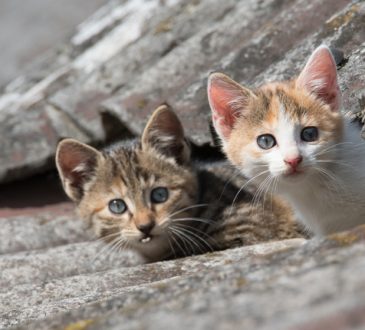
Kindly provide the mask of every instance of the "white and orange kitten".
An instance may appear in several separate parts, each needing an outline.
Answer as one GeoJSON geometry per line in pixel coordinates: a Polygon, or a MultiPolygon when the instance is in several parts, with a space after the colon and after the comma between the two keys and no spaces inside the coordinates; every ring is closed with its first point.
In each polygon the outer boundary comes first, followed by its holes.
{"type": "Polygon", "coordinates": [[[266,189],[284,196],[292,205],[303,224],[316,234],[321,235],[348,229],[365,222],[365,142],[361,139],[359,126],[341,113],[341,97],[337,79],[336,65],[329,48],[320,45],[313,53],[299,76],[292,81],[268,83],[255,90],[243,87],[223,74],[214,72],[208,79],[208,96],[215,128],[222,142],[223,149],[230,161],[246,176],[266,189]]]}

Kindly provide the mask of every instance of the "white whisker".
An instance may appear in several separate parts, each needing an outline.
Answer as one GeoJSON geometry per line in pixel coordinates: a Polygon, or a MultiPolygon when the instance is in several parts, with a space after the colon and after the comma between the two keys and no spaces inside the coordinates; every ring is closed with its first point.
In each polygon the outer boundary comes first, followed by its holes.
{"type": "MultiPolygon", "coordinates": [[[[188,240],[197,247],[200,251],[200,253],[204,253],[205,251],[199,243],[190,236],[191,232],[181,227],[179,227],[176,225],[173,226],[173,227],[177,232],[188,240]]],[[[198,235],[197,237],[199,237],[198,235]]]]}
{"type": "Polygon", "coordinates": [[[188,231],[189,231],[189,233],[201,240],[206,244],[211,251],[214,251],[213,247],[205,240],[196,233],[198,233],[206,237],[214,242],[214,244],[218,246],[218,243],[212,236],[205,232],[194,227],[182,224],[178,224],[177,226],[181,228],[182,227],[188,231]]]}
{"type": "Polygon", "coordinates": [[[176,219],[171,219],[172,224],[173,223],[175,222],[190,221],[201,222],[203,223],[210,224],[214,223],[214,221],[209,219],[199,218],[174,218],[176,219]]]}
{"type": "Polygon", "coordinates": [[[252,181],[260,176],[269,172],[269,170],[265,170],[256,175],[245,183],[245,184],[242,185],[236,194],[233,200],[231,205],[231,209],[229,215],[231,215],[232,214],[234,205],[239,195],[246,186],[252,181]]]}
{"type": "MultiPolygon", "coordinates": [[[[186,247],[186,240],[180,234],[178,230],[172,227],[169,227],[169,231],[172,233],[171,238],[173,239],[177,246],[184,255],[186,256],[189,254],[188,249],[187,245],[186,247]],[[182,247],[178,241],[180,238],[185,247],[185,249],[183,248],[182,247]],[[176,238],[175,236],[176,234],[176,238]]],[[[189,241],[188,242],[190,245],[191,250],[193,253],[194,249],[189,241]]]]}
{"type": "Polygon", "coordinates": [[[208,206],[208,204],[204,203],[206,204],[198,204],[186,207],[175,212],[170,214],[169,217],[172,217],[177,214],[191,209],[202,207],[208,206]]]}

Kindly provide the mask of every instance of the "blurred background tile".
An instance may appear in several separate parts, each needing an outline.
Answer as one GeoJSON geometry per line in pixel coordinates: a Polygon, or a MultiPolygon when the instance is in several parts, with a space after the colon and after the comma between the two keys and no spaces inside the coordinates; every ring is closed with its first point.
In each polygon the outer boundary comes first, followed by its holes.
{"type": "Polygon", "coordinates": [[[26,66],[39,55],[71,36],[74,28],[109,0],[65,0],[61,1],[47,0],[2,0],[0,3],[0,44],[1,48],[0,57],[0,87],[19,75],[26,66]]]}

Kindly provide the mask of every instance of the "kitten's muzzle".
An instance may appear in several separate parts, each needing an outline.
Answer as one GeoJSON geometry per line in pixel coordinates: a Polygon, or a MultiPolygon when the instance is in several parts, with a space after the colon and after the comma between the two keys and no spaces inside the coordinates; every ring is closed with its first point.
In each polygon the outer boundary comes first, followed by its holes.
{"type": "Polygon", "coordinates": [[[298,166],[302,162],[303,158],[302,156],[297,156],[292,158],[284,159],[284,162],[294,171],[296,171],[298,166]]]}
{"type": "Polygon", "coordinates": [[[155,222],[153,221],[148,221],[150,222],[142,223],[138,224],[137,227],[139,231],[143,234],[143,236],[140,240],[141,243],[147,243],[151,241],[152,240],[152,236],[151,233],[153,229],[155,226],[155,222]]]}
{"type": "Polygon", "coordinates": [[[299,156],[295,157],[284,159],[285,164],[287,165],[287,169],[285,173],[286,177],[287,176],[295,175],[303,173],[303,170],[300,166],[303,160],[303,158],[302,156],[299,156]]]}
{"type": "Polygon", "coordinates": [[[142,232],[145,236],[149,236],[152,230],[155,226],[155,222],[154,221],[150,221],[150,222],[138,224],[137,226],[138,230],[142,232]]]}

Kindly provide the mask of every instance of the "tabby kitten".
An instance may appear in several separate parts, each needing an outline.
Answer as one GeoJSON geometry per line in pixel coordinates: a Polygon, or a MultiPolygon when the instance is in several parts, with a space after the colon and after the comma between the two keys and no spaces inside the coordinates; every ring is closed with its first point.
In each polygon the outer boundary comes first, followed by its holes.
{"type": "Polygon", "coordinates": [[[72,139],[67,139],[60,142],[57,150],[56,161],[65,192],[76,204],[80,216],[90,222],[96,234],[117,247],[124,247],[136,250],[149,261],[154,261],[169,258],[201,253],[208,251],[271,240],[298,237],[302,236],[288,209],[277,201],[253,204],[253,194],[243,189],[238,195],[238,188],[227,180],[231,179],[233,172],[219,165],[204,169],[195,167],[190,158],[190,150],[185,138],[181,123],[173,111],[164,105],[154,112],[143,133],[141,140],[117,144],[105,150],[100,151],[72,139]]]}
{"type": "Polygon", "coordinates": [[[215,73],[210,76],[208,84],[208,96],[213,118],[214,126],[222,142],[224,151],[229,159],[243,174],[254,182],[265,186],[284,196],[294,208],[300,220],[316,234],[321,235],[348,229],[356,225],[365,223],[365,143],[361,140],[359,126],[341,113],[340,108],[341,98],[337,78],[336,65],[329,49],[323,45],[314,51],[299,76],[292,81],[268,83],[253,91],[240,85],[221,73],[215,73]]]}

